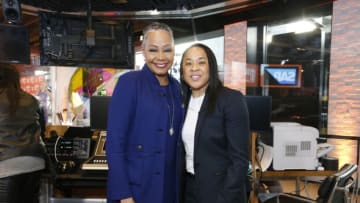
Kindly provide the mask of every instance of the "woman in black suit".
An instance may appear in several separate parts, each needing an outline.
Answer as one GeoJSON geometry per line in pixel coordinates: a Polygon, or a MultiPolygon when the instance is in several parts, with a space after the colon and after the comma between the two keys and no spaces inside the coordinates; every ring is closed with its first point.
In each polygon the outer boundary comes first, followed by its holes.
{"type": "Polygon", "coordinates": [[[182,132],[182,139],[185,152],[185,180],[184,203],[243,203],[247,202],[247,193],[250,189],[250,184],[248,179],[249,153],[249,121],[247,108],[243,94],[239,91],[233,90],[223,86],[219,78],[216,58],[211,49],[205,45],[197,43],[191,46],[184,52],[181,62],[181,79],[187,112],[182,132]]]}

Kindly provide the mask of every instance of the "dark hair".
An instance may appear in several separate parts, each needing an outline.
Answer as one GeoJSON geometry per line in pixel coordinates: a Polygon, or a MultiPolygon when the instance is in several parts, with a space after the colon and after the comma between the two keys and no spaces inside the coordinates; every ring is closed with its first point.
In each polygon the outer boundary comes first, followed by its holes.
{"type": "Polygon", "coordinates": [[[188,50],[194,47],[197,47],[203,49],[207,55],[209,67],[209,83],[206,92],[208,99],[208,104],[205,110],[209,113],[213,112],[215,108],[216,101],[219,90],[223,87],[223,85],[219,77],[218,72],[218,66],[217,61],[215,55],[211,49],[207,46],[203,44],[199,43],[197,43],[192,45],[184,51],[181,61],[180,66],[180,77],[183,96],[186,104],[187,104],[190,98],[191,94],[191,90],[189,85],[184,81],[183,77],[183,73],[182,66],[184,61],[184,57],[188,50]]]}
{"type": "Polygon", "coordinates": [[[0,64],[0,94],[5,92],[6,95],[9,103],[9,114],[12,115],[14,114],[19,104],[20,96],[20,95],[22,91],[20,85],[20,77],[19,73],[15,67],[11,65],[7,64],[0,64]]]}

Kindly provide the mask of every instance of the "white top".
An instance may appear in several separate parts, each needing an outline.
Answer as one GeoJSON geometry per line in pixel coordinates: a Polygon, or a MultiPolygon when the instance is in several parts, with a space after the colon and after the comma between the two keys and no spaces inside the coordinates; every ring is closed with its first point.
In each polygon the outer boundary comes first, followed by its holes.
{"type": "Polygon", "coordinates": [[[194,98],[195,97],[191,97],[189,103],[186,116],[183,127],[182,132],[182,139],[184,144],[186,155],[186,171],[192,174],[195,174],[194,169],[194,161],[193,163],[194,157],[194,145],[195,131],[198,118],[198,114],[199,112],[205,95],[202,95],[202,96],[194,98]]]}

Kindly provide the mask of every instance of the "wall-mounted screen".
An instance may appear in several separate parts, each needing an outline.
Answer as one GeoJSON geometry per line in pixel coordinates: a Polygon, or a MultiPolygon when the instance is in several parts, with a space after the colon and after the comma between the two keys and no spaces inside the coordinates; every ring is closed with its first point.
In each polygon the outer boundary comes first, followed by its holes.
{"type": "Polygon", "coordinates": [[[5,63],[28,64],[30,64],[30,48],[29,35],[27,27],[18,25],[0,24],[0,62],[5,63]]]}
{"type": "Polygon", "coordinates": [[[301,87],[301,76],[302,66],[297,64],[283,64],[285,65],[277,64],[261,64],[261,86],[263,87],[280,88],[297,88],[301,87]]]}
{"type": "Polygon", "coordinates": [[[133,39],[132,35],[133,31],[133,24],[129,21],[106,21],[94,18],[89,22],[88,18],[84,16],[76,16],[57,14],[43,12],[39,14],[40,20],[40,65],[74,66],[95,67],[107,67],[123,69],[134,69],[134,54],[133,39]]]}
{"type": "Polygon", "coordinates": [[[246,87],[258,87],[259,85],[259,65],[255,64],[248,64],[250,63],[246,64],[246,87]]]}

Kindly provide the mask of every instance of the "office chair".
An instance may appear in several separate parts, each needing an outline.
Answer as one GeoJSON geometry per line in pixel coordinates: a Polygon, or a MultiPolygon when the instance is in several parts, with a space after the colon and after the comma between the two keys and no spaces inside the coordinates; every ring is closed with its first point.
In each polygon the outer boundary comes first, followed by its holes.
{"type": "Polygon", "coordinates": [[[265,201],[264,203],[351,203],[351,196],[349,193],[350,187],[354,185],[355,181],[353,180],[352,176],[357,170],[358,165],[354,164],[345,164],[339,171],[334,174],[327,177],[325,179],[321,184],[318,190],[318,195],[317,199],[311,199],[307,197],[301,196],[295,194],[285,193],[281,193],[265,201]]]}

